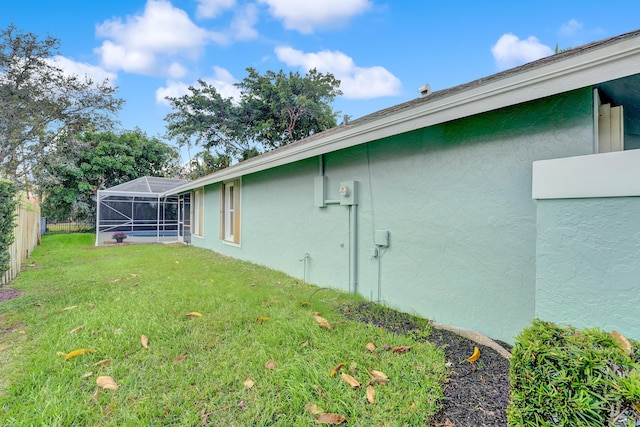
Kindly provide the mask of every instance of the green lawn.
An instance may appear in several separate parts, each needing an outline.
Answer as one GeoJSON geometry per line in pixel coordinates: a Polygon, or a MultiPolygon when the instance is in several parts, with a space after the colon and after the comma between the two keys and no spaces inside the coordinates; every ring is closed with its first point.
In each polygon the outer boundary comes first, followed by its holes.
{"type": "Polygon", "coordinates": [[[345,416],[348,426],[387,426],[428,425],[430,417],[437,411],[445,374],[445,363],[442,351],[412,336],[396,335],[384,329],[347,320],[342,314],[345,307],[359,298],[329,290],[314,293],[316,287],[302,283],[282,273],[192,247],[159,245],[129,245],[94,248],[92,234],[46,236],[11,287],[20,291],[20,297],[0,303],[0,426],[38,426],[315,426],[317,417],[304,408],[311,402],[327,412],[345,416]],[[386,385],[375,385],[375,404],[368,403],[366,390],[372,369],[383,372],[390,378],[386,385]],[[118,386],[117,390],[102,389],[96,394],[98,376],[111,376],[118,386]],[[342,379],[341,372],[349,373],[363,385],[354,389],[342,379]],[[317,312],[333,326],[333,331],[320,327],[311,312],[317,312]],[[64,361],[65,354],[78,349],[96,350],[64,361]],[[411,351],[400,353],[381,349],[385,346],[411,346],[411,351]],[[333,367],[342,361],[347,364],[336,376],[329,376],[333,367]],[[377,357],[365,347],[371,342],[378,348],[377,357]],[[140,344],[143,333],[149,340],[148,350],[140,344]],[[268,361],[275,361],[275,369],[265,367],[268,361]],[[185,315],[190,312],[202,313],[199,318],[185,315]],[[108,364],[93,365],[108,358],[108,364]],[[248,388],[245,381],[251,380],[254,387],[248,388]]]}

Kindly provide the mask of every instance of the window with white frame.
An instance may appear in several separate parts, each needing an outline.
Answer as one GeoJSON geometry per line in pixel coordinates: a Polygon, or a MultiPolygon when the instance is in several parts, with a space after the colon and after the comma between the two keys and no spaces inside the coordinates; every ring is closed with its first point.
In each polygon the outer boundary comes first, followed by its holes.
{"type": "Polygon", "coordinates": [[[240,180],[234,180],[221,184],[220,189],[220,238],[227,242],[238,244],[240,243],[240,180]]]}
{"type": "Polygon", "coordinates": [[[193,191],[192,198],[191,222],[192,226],[192,234],[199,236],[204,236],[204,189],[198,189],[193,191]]]}

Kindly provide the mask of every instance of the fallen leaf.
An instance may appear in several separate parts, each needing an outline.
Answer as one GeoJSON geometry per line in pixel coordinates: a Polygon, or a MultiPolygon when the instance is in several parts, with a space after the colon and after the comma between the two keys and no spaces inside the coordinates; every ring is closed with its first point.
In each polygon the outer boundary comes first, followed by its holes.
{"type": "Polygon", "coordinates": [[[93,372],[86,372],[83,376],[83,378],[87,378],[93,375],[93,372]]]}
{"type": "Polygon", "coordinates": [[[270,320],[270,318],[265,316],[260,316],[256,319],[256,323],[259,323],[264,322],[270,320]]]}
{"type": "Polygon", "coordinates": [[[330,377],[331,377],[335,376],[342,367],[346,366],[346,362],[342,362],[338,364],[330,371],[330,377]]]}
{"type": "Polygon", "coordinates": [[[244,401],[240,401],[237,405],[239,407],[244,410],[248,409],[247,408],[247,406],[245,402],[244,401]]]}
{"type": "Polygon", "coordinates": [[[80,325],[82,326],[77,327],[69,332],[71,333],[69,334],[74,334],[78,332],[83,329],[84,329],[85,325],[80,325]]]}
{"type": "Polygon", "coordinates": [[[183,361],[187,358],[187,357],[186,353],[185,355],[180,355],[176,357],[173,359],[173,363],[179,363],[183,361]]]}
{"type": "Polygon", "coordinates": [[[276,368],[277,366],[277,362],[274,360],[270,360],[266,362],[265,366],[267,369],[272,370],[276,368]]]}
{"type": "Polygon", "coordinates": [[[75,357],[89,353],[93,353],[97,350],[83,349],[78,349],[66,354],[64,359],[65,361],[75,357]]]}
{"type": "Polygon", "coordinates": [[[38,302],[34,304],[34,305],[38,307],[42,307],[43,305],[42,303],[38,302]]]}
{"type": "Polygon", "coordinates": [[[609,333],[615,341],[621,346],[624,355],[628,356],[630,355],[632,350],[632,346],[628,339],[621,333],[617,331],[613,331],[609,333]]]}
{"type": "Polygon", "coordinates": [[[380,371],[375,370],[371,370],[369,373],[371,377],[375,379],[375,378],[384,379],[388,379],[387,375],[380,371]]]}
{"type": "Polygon", "coordinates": [[[411,410],[415,410],[416,406],[415,402],[412,402],[410,406],[410,408],[411,410]]]}
{"type": "Polygon", "coordinates": [[[393,352],[396,353],[405,353],[411,350],[411,346],[396,346],[398,347],[393,347],[393,352]]]}
{"type": "Polygon", "coordinates": [[[75,306],[70,306],[62,309],[61,311],[66,311],[74,309],[78,307],[77,305],[73,305],[75,306]]]}
{"type": "Polygon", "coordinates": [[[366,349],[370,351],[376,358],[377,356],[377,351],[375,345],[371,342],[370,342],[366,344],[366,349]]]}
{"type": "Polygon", "coordinates": [[[253,388],[255,384],[254,383],[251,379],[247,379],[244,383],[245,388],[249,390],[253,388]]]}
{"type": "Polygon", "coordinates": [[[322,414],[316,419],[317,423],[321,424],[325,424],[338,425],[347,422],[347,419],[343,416],[338,414],[330,413],[326,413],[322,414]]]}
{"type": "Polygon", "coordinates": [[[314,315],[314,317],[320,327],[323,328],[333,331],[333,329],[329,322],[324,318],[318,315],[314,315]]]}
{"type": "Polygon", "coordinates": [[[342,379],[346,382],[353,388],[360,387],[360,383],[354,378],[350,375],[345,373],[341,373],[341,375],[342,379]]]}
{"type": "Polygon", "coordinates": [[[306,403],[304,407],[305,410],[312,415],[315,415],[324,413],[324,410],[316,405],[312,403],[306,403]]]}
{"type": "Polygon", "coordinates": [[[301,348],[304,348],[309,345],[308,341],[306,341],[300,344],[301,348]]]}
{"type": "Polygon", "coordinates": [[[147,336],[143,334],[142,333],[140,340],[141,340],[141,344],[143,348],[147,349],[149,348],[148,346],[149,340],[147,336]]]}
{"type": "Polygon", "coordinates": [[[372,385],[368,385],[366,389],[366,394],[368,402],[373,405],[374,403],[375,405],[375,390],[373,386],[372,385]]]}
{"type": "Polygon", "coordinates": [[[202,316],[201,313],[197,312],[189,312],[191,313],[187,313],[186,316],[193,317],[200,317],[202,316]]]}
{"type": "Polygon", "coordinates": [[[316,392],[321,396],[326,398],[328,396],[324,392],[319,386],[314,384],[313,387],[316,392]]]}
{"type": "Polygon", "coordinates": [[[110,359],[104,359],[91,365],[89,365],[93,367],[97,366],[101,366],[108,365],[110,363],[110,359]]]}
{"type": "Polygon", "coordinates": [[[471,363],[472,363],[479,359],[480,355],[481,355],[480,352],[479,348],[476,346],[473,351],[472,355],[463,361],[465,361],[471,363]]]}
{"type": "Polygon", "coordinates": [[[446,418],[444,423],[442,427],[455,427],[455,424],[452,422],[447,418],[446,418]]]}
{"type": "Polygon", "coordinates": [[[119,386],[117,385],[112,377],[108,376],[101,376],[97,377],[96,382],[99,387],[104,389],[117,390],[119,386]]]}

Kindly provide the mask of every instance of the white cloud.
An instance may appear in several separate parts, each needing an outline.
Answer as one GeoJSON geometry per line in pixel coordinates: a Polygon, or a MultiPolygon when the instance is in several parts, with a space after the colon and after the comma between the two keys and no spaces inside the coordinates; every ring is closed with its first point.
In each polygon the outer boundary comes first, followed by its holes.
{"type": "Polygon", "coordinates": [[[253,28],[257,21],[257,15],[258,13],[255,4],[250,4],[237,12],[230,26],[231,32],[233,34],[233,38],[237,40],[250,40],[258,37],[258,32],[253,28]]]}
{"type": "Polygon", "coordinates": [[[516,36],[510,33],[502,35],[495,45],[490,49],[499,69],[506,69],[539,59],[552,54],[553,50],[549,47],[543,44],[535,37],[531,36],[525,40],[521,40],[516,36]]]}
{"type": "Polygon", "coordinates": [[[569,37],[574,36],[583,28],[583,24],[574,19],[570,19],[567,23],[562,24],[560,28],[560,35],[569,37]]]}
{"type": "Polygon", "coordinates": [[[196,58],[201,54],[204,46],[211,41],[222,43],[227,41],[225,37],[218,33],[209,32],[195,25],[184,11],[174,7],[167,0],[148,0],[142,15],[127,16],[125,20],[118,18],[106,21],[96,27],[96,35],[106,39],[100,48],[96,49],[97,53],[101,56],[103,65],[110,69],[118,69],[143,74],[160,74],[166,71],[168,67],[163,65],[165,57],[174,56],[184,56],[196,58]]]}
{"type": "Polygon", "coordinates": [[[367,10],[372,6],[369,0],[324,0],[320,1],[282,0],[258,0],[261,4],[268,4],[271,15],[284,21],[285,28],[298,31],[304,34],[309,34],[320,28],[333,28],[344,25],[350,18],[367,10]]]}
{"type": "Polygon", "coordinates": [[[184,77],[187,73],[187,71],[185,67],[184,67],[180,64],[176,62],[173,62],[168,68],[168,73],[169,77],[176,79],[178,79],[184,77]]]}
{"type": "Polygon", "coordinates": [[[297,66],[309,70],[315,68],[321,72],[329,72],[341,81],[340,88],[343,92],[343,97],[351,99],[367,99],[384,96],[397,95],[401,89],[401,81],[382,66],[375,66],[366,68],[357,66],[352,58],[339,51],[322,51],[315,53],[307,53],[288,47],[278,47],[275,51],[278,58],[289,66],[297,66]]]}
{"type": "MultiPolygon", "coordinates": [[[[202,78],[202,80],[215,87],[218,93],[224,98],[232,98],[235,100],[240,100],[240,90],[234,85],[237,81],[228,70],[214,65],[214,72],[213,76],[202,78]]],[[[159,104],[171,105],[165,98],[168,97],[179,97],[189,93],[188,86],[201,87],[197,81],[190,84],[178,81],[168,81],[166,87],[161,87],[156,90],[156,102],[159,104]]]]}
{"type": "Polygon", "coordinates": [[[213,18],[217,16],[222,12],[227,9],[232,8],[235,4],[235,0],[199,0],[197,8],[197,16],[203,18],[213,18]]]}
{"type": "Polygon", "coordinates": [[[50,60],[51,64],[62,70],[64,74],[68,76],[75,75],[82,77],[87,77],[96,83],[101,83],[107,79],[111,85],[114,83],[117,77],[117,73],[110,72],[100,67],[85,63],[77,62],[62,56],[58,55],[50,60]]]}

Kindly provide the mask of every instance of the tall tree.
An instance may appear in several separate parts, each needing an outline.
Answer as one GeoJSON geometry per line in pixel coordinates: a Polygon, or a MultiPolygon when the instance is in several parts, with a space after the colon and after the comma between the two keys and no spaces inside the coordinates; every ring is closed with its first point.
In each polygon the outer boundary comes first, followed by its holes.
{"type": "Polygon", "coordinates": [[[175,148],[155,138],[150,138],[140,129],[118,133],[109,132],[95,133],[87,132],[74,139],[61,139],[54,149],[47,152],[40,163],[34,170],[34,176],[42,195],[42,215],[55,219],[71,217],[78,219],[95,220],[95,203],[92,198],[98,190],[110,187],[144,176],[170,177],[175,174],[179,166],[179,154],[175,148]]]}
{"type": "Polygon", "coordinates": [[[341,93],[339,89],[340,81],[329,73],[323,74],[314,69],[302,76],[298,73],[268,71],[262,76],[254,68],[247,68],[248,76],[235,85],[241,90],[240,100],[222,97],[213,86],[199,79],[199,87],[190,87],[188,94],[176,98],[168,97],[174,111],[166,116],[168,137],[177,138],[181,145],[194,143],[206,149],[241,160],[257,154],[257,146],[268,151],[330,128],[335,126],[337,114],[329,104],[341,93]]]}
{"type": "Polygon", "coordinates": [[[0,174],[29,189],[29,179],[33,165],[38,163],[46,151],[55,145],[62,135],[71,135],[88,130],[108,129],[115,123],[115,114],[121,107],[124,101],[115,97],[116,89],[107,82],[95,83],[86,76],[67,75],[55,65],[54,57],[59,47],[59,40],[48,35],[45,39],[39,39],[36,35],[20,31],[13,24],[0,32],[0,174]]]}

